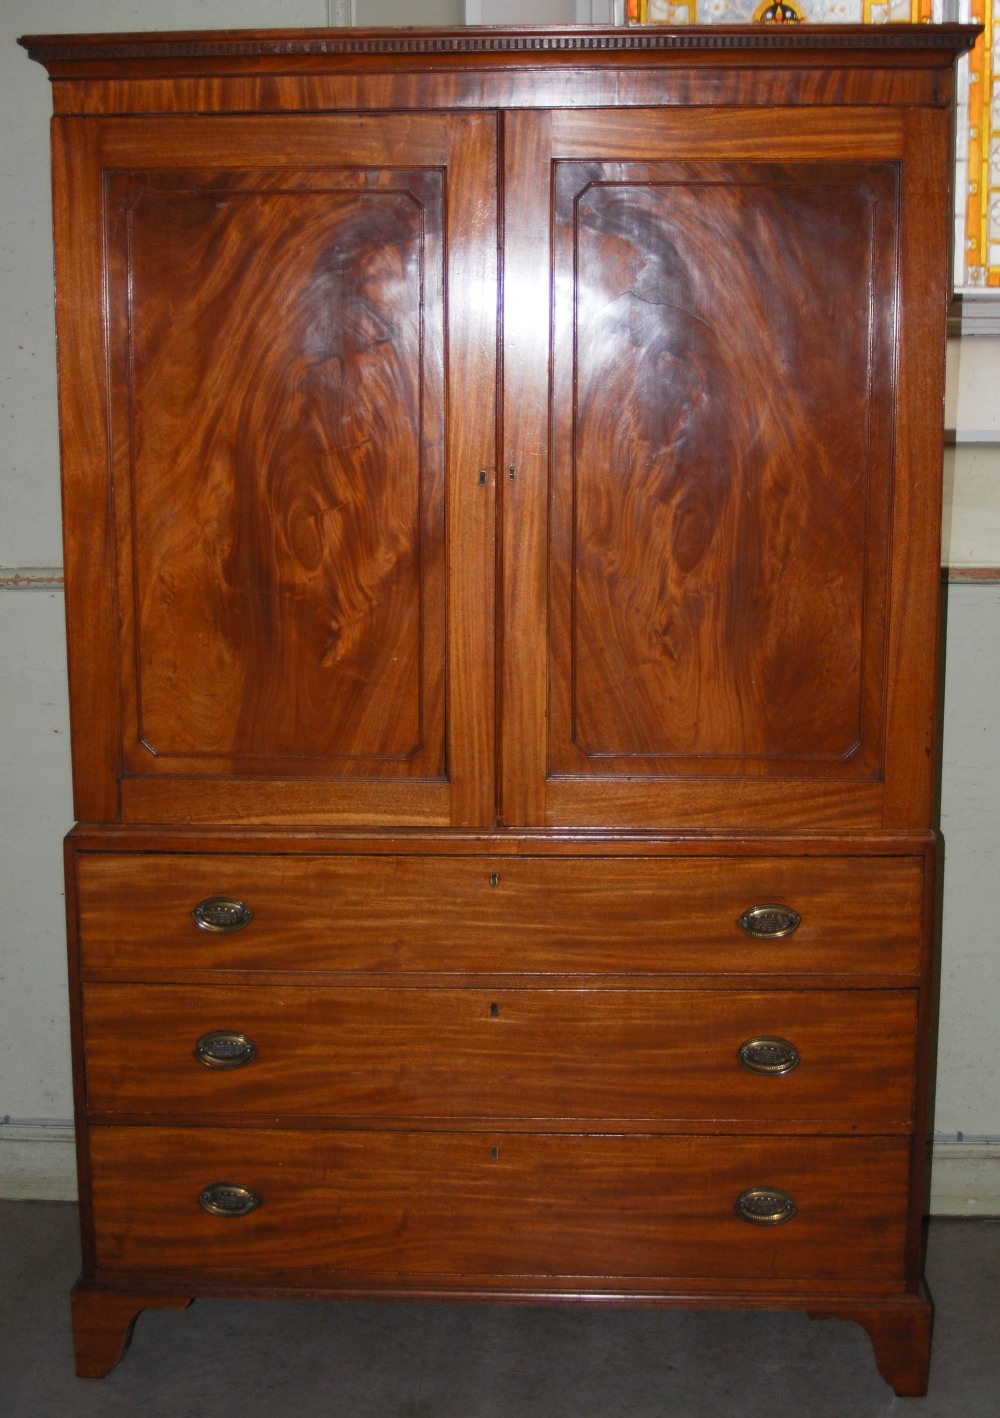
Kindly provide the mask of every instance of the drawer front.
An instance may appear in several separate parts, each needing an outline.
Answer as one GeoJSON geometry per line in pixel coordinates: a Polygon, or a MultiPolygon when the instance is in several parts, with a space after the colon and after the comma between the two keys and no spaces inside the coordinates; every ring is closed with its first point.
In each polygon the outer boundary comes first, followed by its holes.
{"type": "Polygon", "coordinates": [[[85,990],[88,1103],[96,1111],[164,1114],[542,1119],[755,1119],[857,1127],[904,1128],[912,1119],[916,1023],[913,991],[740,991],[544,989],[297,988],[91,984],[85,990]]]}
{"type": "Polygon", "coordinates": [[[222,969],[563,973],[672,972],[755,974],[915,974],[919,961],[922,866],[920,858],[599,858],[151,855],[83,853],[78,859],[79,923],[84,967],[157,973],[222,969]],[[201,902],[220,897],[242,903],[253,913],[249,923],[228,931],[200,928],[191,913],[201,902]],[[749,910],[777,904],[795,911],[790,933],[759,939],[737,924],[749,910]]]}
{"type": "Polygon", "coordinates": [[[474,1284],[479,1277],[508,1278],[511,1287],[568,1277],[569,1288],[612,1289],[629,1279],[664,1277],[720,1282],[746,1279],[758,1293],[799,1284],[902,1288],[909,1145],[902,1139],[700,1138],[669,1136],[559,1136],[535,1134],[278,1131],[95,1127],[90,1138],[96,1251],[99,1270],[185,1272],[267,1279],[324,1275],[329,1284],[474,1284]],[[779,1189],[794,1200],[794,1216],[780,1225],[757,1224],[737,1214],[737,1199],[758,1188],[779,1189]],[[216,1183],[226,1183],[229,1202],[241,1187],[260,1204],[247,1215],[210,1215],[198,1199],[216,1183]]]}

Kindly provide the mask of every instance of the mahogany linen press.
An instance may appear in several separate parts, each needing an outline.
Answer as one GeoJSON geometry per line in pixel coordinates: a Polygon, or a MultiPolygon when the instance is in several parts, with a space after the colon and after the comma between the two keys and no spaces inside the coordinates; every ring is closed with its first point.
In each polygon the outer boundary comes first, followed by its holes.
{"type": "Polygon", "coordinates": [[[954,61],[976,34],[961,26],[280,31],[37,37],[21,41],[52,77],[59,367],[76,819],[66,847],[84,1268],[73,1297],[79,1373],[98,1376],[117,1363],[138,1311],[207,1296],[348,1296],[797,1308],[864,1324],[884,1378],[902,1395],[926,1390],[932,1320],[920,1270],[935,899],[936,642],[954,61]]]}

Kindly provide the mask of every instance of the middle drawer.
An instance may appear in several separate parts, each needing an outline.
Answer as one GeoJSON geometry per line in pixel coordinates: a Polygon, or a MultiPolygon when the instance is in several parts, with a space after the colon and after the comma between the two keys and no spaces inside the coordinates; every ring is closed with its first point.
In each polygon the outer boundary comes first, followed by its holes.
{"type": "Polygon", "coordinates": [[[419,988],[410,986],[315,988],[89,984],[85,990],[85,1035],[89,1108],[95,1112],[221,1116],[477,1119],[763,1120],[849,1126],[851,1131],[906,1129],[912,1120],[916,1027],[915,993],[908,991],[798,991],[419,988]]]}

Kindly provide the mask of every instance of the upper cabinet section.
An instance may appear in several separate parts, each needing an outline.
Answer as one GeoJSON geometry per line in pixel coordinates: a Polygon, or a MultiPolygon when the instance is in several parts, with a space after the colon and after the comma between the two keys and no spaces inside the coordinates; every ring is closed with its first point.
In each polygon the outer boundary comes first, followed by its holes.
{"type": "Polygon", "coordinates": [[[947,291],[950,66],[973,32],[953,27],[333,32],[72,37],[25,41],[53,74],[62,423],[77,814],[86,821],[327,826],[699,830],[921,828],[930,824],[944,315],[947,291]]]}

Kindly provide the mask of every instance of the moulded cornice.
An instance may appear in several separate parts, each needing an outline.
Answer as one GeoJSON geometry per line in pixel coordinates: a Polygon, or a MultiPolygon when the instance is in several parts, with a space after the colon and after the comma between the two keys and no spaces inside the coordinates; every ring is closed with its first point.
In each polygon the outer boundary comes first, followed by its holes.
{"type": "Polygon", "coordinates": [[[970,47],[978,31],[974,26],[894,25],[879,26],[854,25],[631,27],[547,27],[426,29],[209,31],[163,33],[27,36],[18,41],[36,61],[46,65],[96,61],[201,60],[240,58],[427,56],[497,56],[509,60],[531,55],[570,56],[574,55],[733,51],[784,53],[826,51],[939,53],[949,64],[954,54],[970,47]]]}

